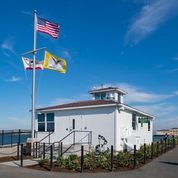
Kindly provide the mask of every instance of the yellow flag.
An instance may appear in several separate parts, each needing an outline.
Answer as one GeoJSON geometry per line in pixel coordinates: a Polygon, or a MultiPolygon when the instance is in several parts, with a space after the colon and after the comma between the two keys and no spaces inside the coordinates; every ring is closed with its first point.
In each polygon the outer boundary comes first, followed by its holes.
{"type": "Polygon", "coordinates": [[[66,73],[66,66],[67,68],[66,62],[65,60],[57,57],[58,56],[53,55],[47,51],[45,51],[45,55],[43,67],[50,70],[54,70],[59,72],[62,73],[66,73]]]}

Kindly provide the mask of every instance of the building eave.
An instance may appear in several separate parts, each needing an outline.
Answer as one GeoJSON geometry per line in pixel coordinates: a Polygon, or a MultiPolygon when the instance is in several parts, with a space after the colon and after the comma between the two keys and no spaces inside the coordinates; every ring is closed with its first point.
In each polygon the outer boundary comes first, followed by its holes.
{"type": "Polygon", "coordinates": [[[124,104],[119,104],[120,107],[122,108],[122,107],[128,110],[133,112],[133,111],[137,113],[148,117],[152,119],[155,119],[155,116],[149,114],[145,112],[140,110],[124,104]]]}
{"type": "Polygon", "coordinates": [[[112,103],[114,104],[110,104],[98,105],[85,106],[73,107],[61,108],[47,109],[37,109],[37,112],[46,112],[51,111],[49,112],[54,111],[62,111],[69,110],[84,109],[97,108],[104,107],[108,107],[115,106],[118,104],[116,103],[112,103]]]}

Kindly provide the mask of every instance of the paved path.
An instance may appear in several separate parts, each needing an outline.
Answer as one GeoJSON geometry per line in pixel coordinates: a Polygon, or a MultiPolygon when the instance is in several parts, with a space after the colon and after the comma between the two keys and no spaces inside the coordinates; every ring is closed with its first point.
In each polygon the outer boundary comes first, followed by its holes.
{"type": "Polygon", "coordinates": [[[0,178],[52,178],[91,178],[89,177],[96,178],[147,178],[177,178],[178,176],[178,146],[173,150],[172,150],[156,159],[155,159],[150,163],[141,168],[136,170],[119,172],[105,173],[59,173],[43,171],[39,171],[25,168],[18,168],[13,166],[1,165],[0,166],[0,178]]]}

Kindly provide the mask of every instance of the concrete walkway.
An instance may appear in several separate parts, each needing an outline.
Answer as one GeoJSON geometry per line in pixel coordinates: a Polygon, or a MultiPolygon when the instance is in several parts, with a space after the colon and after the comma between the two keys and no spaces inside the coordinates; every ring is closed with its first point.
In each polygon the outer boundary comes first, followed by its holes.
{"type": "Polygon", "coordinates": [[[103,173],[62,173],[42,171],[35,170],[24,168],[19,168],[12,166],[2,165],[1,163],[0,168],[0,178],[36,178],[34,177],[43,178],[91,178],[89,177],[96,178],[126,178],[177,178],[178,176],[178,146],[173,150],[172,150],[156,159],[155,159],[150,163],[146,165],[141,168],[136,170],[119,172],[103,173]]]}

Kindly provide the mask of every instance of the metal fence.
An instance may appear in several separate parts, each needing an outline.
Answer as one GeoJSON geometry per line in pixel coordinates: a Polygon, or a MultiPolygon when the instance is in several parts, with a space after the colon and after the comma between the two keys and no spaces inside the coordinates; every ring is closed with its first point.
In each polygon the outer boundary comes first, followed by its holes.
{"type": "Polygon", "coordinates": [[[17,129],[19,130],[0,130],[0,147],[8,146],[12,146],[17,144],[18,143],[24,143],[28,140],[26,139],[31,137],[31,130],[17,129]]]}

